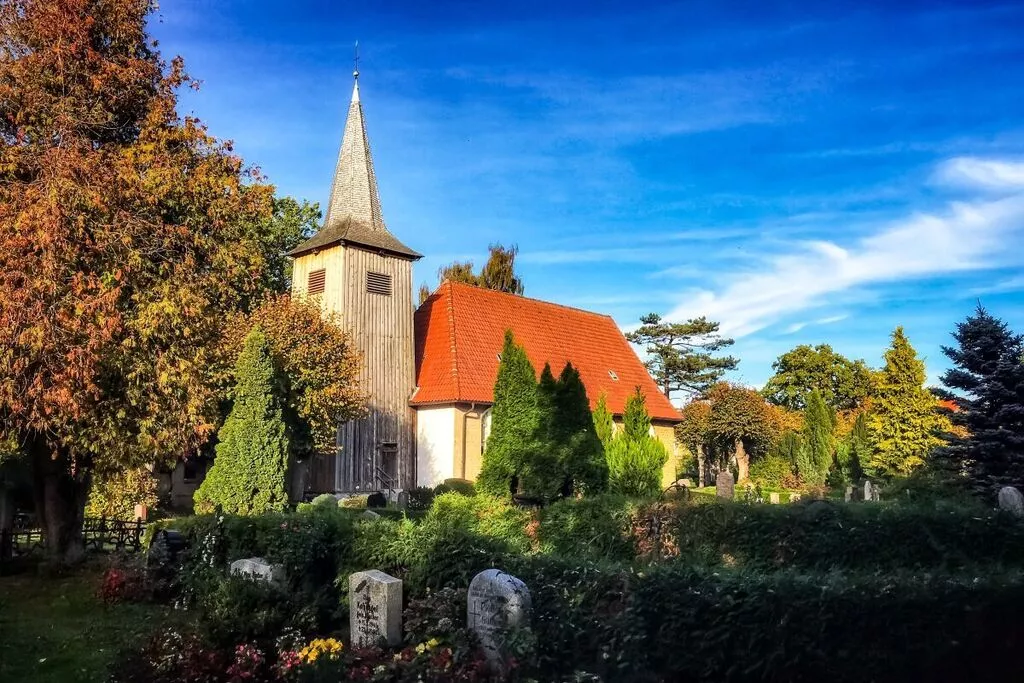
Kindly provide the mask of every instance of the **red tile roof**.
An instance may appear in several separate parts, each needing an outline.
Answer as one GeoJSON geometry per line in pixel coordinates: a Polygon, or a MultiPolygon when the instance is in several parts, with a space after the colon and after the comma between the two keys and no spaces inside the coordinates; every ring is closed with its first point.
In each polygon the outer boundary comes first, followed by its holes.
{"type": "Polygon", "coordinates": [[[611,317],[551,303],[449,281],[445,281],[415,312],[416,362],[416,391],[411,402],[415,405],[461,402],[491,403],[505,331],[511,329],[517,343],[523,346],[539,375],[546,361],[557,376],[568,360],[578,369],[593,407],[602,392],[606,394],[609,411],[621,415],[628,397],[639,384],[646,397],[648,411],[654,419],[680,421],[680,414],[661,392],[611,317]]]}

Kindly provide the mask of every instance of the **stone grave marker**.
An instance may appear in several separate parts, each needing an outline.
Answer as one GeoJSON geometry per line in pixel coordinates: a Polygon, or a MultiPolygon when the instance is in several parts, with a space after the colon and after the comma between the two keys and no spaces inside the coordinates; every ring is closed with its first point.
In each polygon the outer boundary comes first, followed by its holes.
{"type": "Polygon", "coordinates": [[[1001,510],[1006,510],[1017,516],[1024,516],[1024,495],[1016,488],[1011,486],[1007,486],[1000,489],[998,496],[998,505],[1001,510]]]}
{"type": "Polygon", "coordinates": [[[402,643],[402,581],[378,570],[370,570],[351,574],[349,578],[350,626],[352,645],[357,648],[377,645],[382,637],[390,647],[398,645],[402,643]]]}
{"type": "Polygon", "coordinates": [[[845,490],[844,499],[845,502],[851,502],[853,495],[854,488],[852,485],[848,485],[845,490]]]}
{"type": "Polygon", "coordinates": [[[230,574],[235,575],[246,576],[259,579],[272,583],[276,583],[283,580],[284,574],[282,565],[276,564],[271,564],[262,558],[257,557],[239,559],[231,563],[230,568],[230,574]]]}
{"type": "Polygon", "coordinates": [[[478,638],[492,667],[500,671],[504,669],[501,652],[500,632],[510,628],[529,628],[532,603],[530,591],[521,580],[498,569],[491,568],[478,573],[471,582],[467,597],[467,626],[478,638]]]}
{"type": "Polygon", "coordinates": [[[870,481],[866,480],[863,487],[864,492],[863,501],[873,501],[873,487],[870,481]]]}
{"type": "Polygon", "coordinates": [[[726,470],[722,470],[717,474],[716,483],[716,493],[717,497],[732,500],[734,496],[735,481],[730,471],[726,470]]]}
{"type": "Polygon", "coordinates": [[[776,492],[769,492],[769,502],[772,504],[780,504],[780,494],[776,492]]]}

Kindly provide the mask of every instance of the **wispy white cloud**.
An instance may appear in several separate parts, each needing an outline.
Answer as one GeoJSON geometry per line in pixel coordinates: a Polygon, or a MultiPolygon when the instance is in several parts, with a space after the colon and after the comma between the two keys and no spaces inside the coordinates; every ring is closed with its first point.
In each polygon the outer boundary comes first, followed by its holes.
{"type": "Polygon", "coordinates": [[[941,165],[937,174],[939,179],[954,185],[975,189],[1016,192],[1024,188],[1024,161],[1017,161],[994,159],[984,159],[969,157],[959,157],[948,161],[941,165]]]}
{"type": "Polygon", "coordinates": [[[1001,159],[957,158],[940,165],[937,176],[943,182],[963,188],[974,188],[980,192],[966,200],[950,200],[941,211],[913,214],[881,226],[847,246],[824,240],[794,243],[790,250],[766,256],[754,269],[732,274],[720,288],[689,291],[685,300],[668,314],[668,319],[681,319],[704,314],[722,322],[723,332],[742,338],[798,312],[828,305],[856,291],[869,289],[874,285],[926,278],[944,274],[1007,266],[1019,260],[1018,249],[1007,249],[1007,244],[1024,231],[1024,162],[1001,159]],[[987,193],[999,189],[998,197],[987,193]]]}
{"type": "Polygon", "coordinates": [[[848,318],[848,314],[841,314],[826,317],[811,321],[794,322],[785,328],[784,334],[793,334],[800,331],[809,326],[824,325],[833,324],[844,320],[848,318]]]}

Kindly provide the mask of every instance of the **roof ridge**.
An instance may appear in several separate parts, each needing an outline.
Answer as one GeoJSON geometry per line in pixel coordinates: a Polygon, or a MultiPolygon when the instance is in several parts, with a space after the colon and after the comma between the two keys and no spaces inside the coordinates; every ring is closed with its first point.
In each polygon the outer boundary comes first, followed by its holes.
{"type": "Polygon", "coordinates": [[[553,307],[579,312],[598,317],[611,319],[614,323],[614,318],[610,315],[589,310],[578,307],[570,306],[523,295],[515,294],[458,281],[446,279],[444,282],[450,284],[482,291],[513,298],[519,300],[525,300],[553,307]]]}
{"type": "Polygon", "coordinates": [[[452,282],[445,280],[441,286],[447,285],[446,300],[446,308],[449,324],[449,348],[451,355],[451,372],[455,386],[455,392],[456,396],[461,395],[461,384],[458,369],[457,336],[455,330],[456,321],[454,309],[452,282]]]}

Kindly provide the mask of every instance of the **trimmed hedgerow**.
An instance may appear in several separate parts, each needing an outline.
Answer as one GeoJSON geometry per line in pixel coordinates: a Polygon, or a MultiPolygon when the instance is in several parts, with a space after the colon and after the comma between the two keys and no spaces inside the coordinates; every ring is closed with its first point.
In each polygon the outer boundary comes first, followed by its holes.
{"type": "Polygon", "coordinates": [[[735,566],[763,569],[793,568],[829,571],[834,569],[884,571],[905,568],[953,569],[992,564],[1024,568],[1024,525],[1009,515],[973,508],[884,505],[850,505],[815,501],[793,505],[763,505],[723,504],[677,507],[669,533],[677,546],[680,561],[700,566],[735,566]]]}

